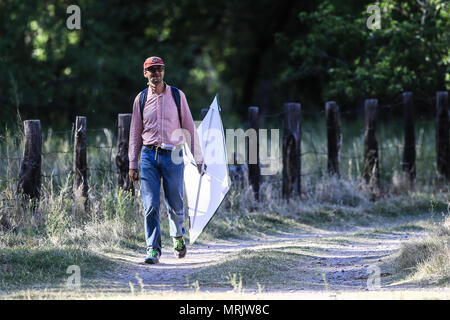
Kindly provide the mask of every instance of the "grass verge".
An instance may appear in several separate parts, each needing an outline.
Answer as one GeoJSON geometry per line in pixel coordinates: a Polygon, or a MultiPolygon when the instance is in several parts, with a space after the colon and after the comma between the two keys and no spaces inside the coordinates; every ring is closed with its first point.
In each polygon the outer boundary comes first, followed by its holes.
{"type": "MultiPolygon", "coordinates": [[[[198,286],[219,287],[228,287],[237,292],[242,292],[243,286],[247,288],[251,287],[262,288],[269,286],[273,288],[299,285],[306,280],[305,272],[300,266],[308,260],[307,256],[295,250],[288,251],[280,249],[269,248],[262,250],[253,250],[245,249],[235,254],[231,255],[223,261],[215,265],[208,266],[197,271],[190,276],[191,281],[198,281],[198,286]]],[[[308,278],[315,275],[308,275],[308,278]]],[[[319,277],[317,282],[321,282],[319,277]]]]}
{"type": "Polygon", "coordinates": [[[406,275],[404,282],[417,282],[423,285],[435,285],[448,286],[450,283],[450,217],[448,217],[437,225],[431,233],[426,238],[409,242],[403,245],[399,253],[393,261],[396,270],[406,275]]]}
{"type": "Polygon", "coordinates": [[[32,246],[22,246],[8,249],[2,249],[0,256],[0,290],[3,291],[20,288],[33,284],[38,284],[45,287],[63,284],[73,272],[68,271],[68,267],[74,265],[80,267],[80,275],[83,279],[91,277],[97,274],[99,270],[104,271],[112,270],[114,263],[108,259],[92,252],[86,249],[66,248],[62,248],[51,246],[36,247],[32,246]]]}

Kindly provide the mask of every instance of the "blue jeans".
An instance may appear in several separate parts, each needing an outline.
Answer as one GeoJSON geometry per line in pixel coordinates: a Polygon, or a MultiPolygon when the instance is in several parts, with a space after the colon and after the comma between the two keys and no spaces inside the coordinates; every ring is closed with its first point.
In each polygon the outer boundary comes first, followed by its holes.
{"type": "Polygon", "coordinates": [[[184,190],[183,186],[184,174],[184,164],[182,160],[182,150],[175,151],[179,161],[172,161],[172,152],[158,152],[155,160],[155,151],[147,147],[143,146],[141,150],[140,161],[140,176],[141,194],[143,202],[145,217],[145,234],[147,250],[156,249],[161,255],[161,233],[159,217],[160,197],[160,187],[162,178],[166,205],[168,209],[170,236],[175,237],[183,236],[185,234],[184,223],[184,190]]]}

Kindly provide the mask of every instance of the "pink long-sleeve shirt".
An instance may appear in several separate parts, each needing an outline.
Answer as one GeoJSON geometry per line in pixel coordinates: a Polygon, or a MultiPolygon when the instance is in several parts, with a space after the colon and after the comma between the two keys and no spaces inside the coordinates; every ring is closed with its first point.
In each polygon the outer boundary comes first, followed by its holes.
{"type": "Polygon", "coordinates": [[[170,86],[166,84],[165,89],[161,94],[156,94],[149,87],[146,101],[143,112],[143,121],[142,121],[139,103],[141,92],[137,95],[134,101],[129,140],[129,150],[128,152],[130,169],[138,169],[139,158],[142,145],[151,145],[160,146],[164,143],[176,146],[182,145],[186,141],[197,163],[202,163],[202,153],[197,132],[185,95],[181,90],[179,90],[181,111],[182,128],[185,133],[184,135],[180,129],[180,125],[177,107],[171,92],[170,86]]]}

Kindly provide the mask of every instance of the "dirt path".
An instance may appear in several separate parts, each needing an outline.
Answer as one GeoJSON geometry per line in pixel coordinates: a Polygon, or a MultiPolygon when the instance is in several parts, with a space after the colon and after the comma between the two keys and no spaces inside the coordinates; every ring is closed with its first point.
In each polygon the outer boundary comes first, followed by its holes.
{"type": "Polygon", "coordinates": [[[362,292],[374,289],[393,290],[408,288],[408,290],[421,289],[416,286],[395,284],[395,276],[391,270],[386,269],[384,265],[389,256],[398,251],[402,243],[410,239],[423,237],[426,233],[425,229],[418,227],[425,220],[416,220],[413,224],[404,222],[375,228],[367,228],[344,232],[322,231],[288,233],[251,240],[218,241],[213,243],[188,245],[188,255],[183,259],[176,259],[168,248],[163,248],[161,262],[156,265],[143,264],[143,254],[126,255],[122,254],[110,255],[122,265],[105,278],[110,289],[122,291],[139,290],[182,292],[197,290],[205,292],[223,292],[235,289],[232,283],[225,283],[220,276],[222,264],[228,263],[222,267],[225,273],[236,264],[236,272],[242,271],[237,259],[248,256],[264,259],[267,253],[279,253],[291,260],[272,260],[267,268],[273,268],[274,263],[280,265],[280,269],[264,270],[260,263],[256,262],[255,268],[262,271],[261,286],[253,281],[239,288],[240,292],[262,292],[280,294],[321,291],[355,291],[362,292]],[[378,271],[380,283],[375,280],[378,271]],[[196,284],[194,279],[201,279],[196,284]],[[290,266],[283,268],[283,264],[290,266]],[[291,258],[295,254],[296,259],[291,258]],[[216,276],[217,282],[213,281],[216,276]]]}

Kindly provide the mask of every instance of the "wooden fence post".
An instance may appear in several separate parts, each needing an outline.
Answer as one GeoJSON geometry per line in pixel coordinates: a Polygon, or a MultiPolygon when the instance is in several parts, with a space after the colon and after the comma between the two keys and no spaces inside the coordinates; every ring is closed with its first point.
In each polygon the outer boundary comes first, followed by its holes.
{"type": "Polygon", "coordinates": [[[255,199],[259,200],[260,178],[259,155],[259,137],[258,133],[259,129],[259,108],[255,106],[248,108],[249,128],[256,131],[256,145],[251,145],[250,140],[247,146],[248,168],[249,182],[252,186],[253,190],[255,194],[255,199]]]}
{"type": "Polygon", "coordinates": [[[41,180],[41,169],[42,147],[42,142],[41,125],[40,120],[25,120],[24,125],[25,143],[24,148],[23,159],[20,167],[17,191],[21,194],[28,197],[31,199],[36,201],[33,206],[33,210],[37,208],[37,203],[40,198],[41,180]]]}
{"type": "MultiPolygon", "coordinates": [[[[82,116],[77,116],[76,119],[75,131],[74,154],[74,171],[75,175],[74,184],[74,189],[77,190],[81,188],[81,195],[87,199],[88,195],[87,165],[87,156],[86,133],[86,117],[82,116]]],[[[85,203],[85,207],[86,209],[87,200],[85,203]]]]}
{"type": "Polygon", "coordinates": [[[116,164],[118,172],[118,184],[120,188],[126,191],[131,191],[133,196],[135,195],[135,191],[134,186],[129,177],[129,160],[128,156],[129,144],[129,138],[132,114],[118,114],[118,136],[117,143],[118,149],[116,157],[116,164]]]}
{"type": "Polygon", "coordinates": [[[339,113],[339,108],[335,101],[328,101],[326,104],[326,120],[327,128],[328,150],[328,171],[330,176],[336,175],[338,177],[340,176],[339,169],[339,159],[341,143],[341,135],[339,113]]]}
{"type": "Polygon", "coordinates": [[[436,107],[437,111],[436,122],[436,144],[437,166],[437,172],[439,180],[450,180],[450,150],[449,131],[448,108],[448,92],[444,91],[440,91],[436,93],[436,107]]]}
{"type": "Polygon", "coordinates": [[[404,92],[402,95],[403,104],[404,132],[404,149],[402,165],[402,172],[409,178],[410,187],[413,187],[415,183],[416,173],[416,149],[415,144],[414,121],[414,113],[413,96],[412,92],[404,92]]]}
{"type": "Polygon", "coordinates": [[[378,99],[365,99],[365,124],[364,147],[364,168],[363,172],[364,178],[366,183],[376,188],[378,187],[379,179],[379,167],[378,148],[378,144],[376,136],[376,125],[377,117],[378,99]]]}
{"type": "Polygon", "coordinates": [[[288,199],[294,194],[300,196],[301,192],[301,103],[284,103],[284,123],[283,146],[282,192],[283,198],[288,199]]]}

